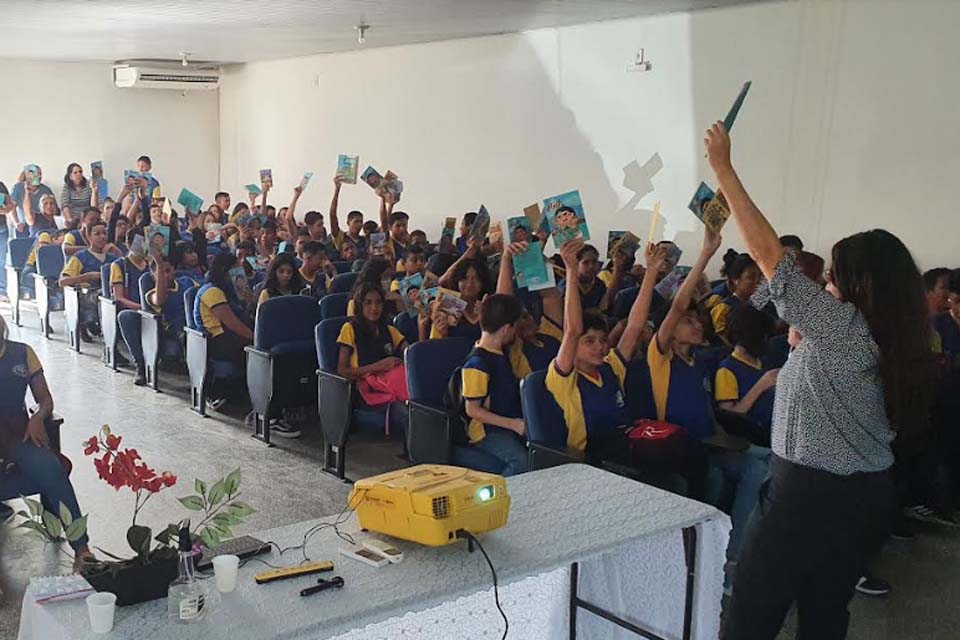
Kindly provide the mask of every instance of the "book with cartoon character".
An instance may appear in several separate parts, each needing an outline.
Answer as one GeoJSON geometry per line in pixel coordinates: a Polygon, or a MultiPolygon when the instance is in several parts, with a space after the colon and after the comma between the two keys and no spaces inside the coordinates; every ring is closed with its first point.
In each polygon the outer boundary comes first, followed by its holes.
{"type": "Polygon", "coordinates": [[[440,241],[438,247],[438,253],[444,253],[449,254],[456,253],[455,236],[456,231],[457,219],[453,217],[446,217],[444,225],[441,231],[440,241]]]}
{"type": "Polygon", "coordinates": [[[170,228],[165,225],[149,225],[147,228],[147,240],[149,253],[154,254],[159,254],[165,257],[169,257],[170,237],[170,228]]]}
{"type": "Polygon", "coordinates": [[[719,234],[731,214],[723,193],[716,193],[705,183],[701,182],[696,191],[688,207],[706,227],[715,233],[719,234]]]}
{"type": "Polygon", "coordinates": [[[40,185],[40,172],[39,167],[35,164],[29,164],[24,166],[24,179],[27,184],[34,186],[40,185]]]}
{"type": "Polygon", "coordinates": [[[383,181],[383,177],[376,169],[369,165],[359,178],[378,193],[383,181]]]}
{"type": "Polygon", "coordinates": [[[666,302],[670,302],[679,290],[685,275],[675,269],[669,273],[655,286],[655,290],[666,302]]]}
{"type": "Polygon", "coordinates": [[[424,283],[424,275],[417,273],[413,275],[405,277],[399,281],[398,286],[401,299],[406,310],[412,312],[417,312],[421,309],[419,296],[424,283]]]}
{"type": "Polygon", "coordinates": [[[547,222],[548,228],[553,237],[555,246],[559,250],[560,246],[570,240],[579,238],[585,241],[591,239],[579,191],[575,190],[549,198],[543,201],[543,216],[547,222]]]}
{"type": "Polygon", "coordinates": [[[359,156],[339,155],[338,160],[336,175],[344,177],[344,182],[350,184],[356,184],[358,175],[359,156]]]}
{"type": "Polygon", "coordinates": [[[268,187],[272,188],[273,182],[272,169],[261,169],[259,173],[260,179],[261,184],[268,187]]]}
{"type": "Polygon", "coordinates": [[[228,275],[238,300],[245,302],[251,300],[253,296],[247,276],[246,272],[243,266],[238,266],[229,270],[228,275]]]}
{"type": "Polygon", "coordinates": [[[437,299],[439,300],[438,311],[444,313],[449,316],[450,324],[455,325],[459,321],[467,307],[467,302],[461,298],[461,293],[447,289],[439,288],[437,299]]]}

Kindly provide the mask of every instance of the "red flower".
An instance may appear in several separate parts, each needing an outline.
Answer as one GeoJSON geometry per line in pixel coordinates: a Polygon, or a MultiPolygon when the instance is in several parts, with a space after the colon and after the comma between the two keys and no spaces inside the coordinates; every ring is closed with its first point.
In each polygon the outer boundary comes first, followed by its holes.
{"type": "Polygon", "coordinates": [[[170,487],[175,485],[177,481],[177,477],[168,471],[164,471],[161,476],[163,483],[166,487],[170,487]]]}
{"type": "Polygon", "coordinates": [[[109,434],[106,439],[106,445],[108,449],[115,451],[117,450],[120,444],[122,437],[109,434]]]}
{"type": "Polygon", "coordinates": [[[91,436],[88,440],[84,441],[85,448],[84,449],[84,455],[88,456],[100,452],[99,442],[97,436],[91,436]]]}
{"type": "Polygon", "coordinates": [[[162,488],[162,480],[159,476],[148,481],[144,482],[144,488],[151,493],[155,493],[159,492],[162,488]]]}

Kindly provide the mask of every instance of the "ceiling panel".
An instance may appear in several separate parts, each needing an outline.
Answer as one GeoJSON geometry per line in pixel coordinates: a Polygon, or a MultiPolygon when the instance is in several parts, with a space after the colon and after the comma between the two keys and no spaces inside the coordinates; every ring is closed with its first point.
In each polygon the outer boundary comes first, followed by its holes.
{"type": "Polygon", "coordinates": [[[193,60],[245,62],[496,34],[661,13],[701,9],[747,3],[754,0],[273,0],[124,0],[2,0],[3,35],[0,39],[0,57],[57,60],[112,60],[152,58],[175,59],[182,50],[190,53],[193,60]],[[371,25],[365,45],[358,44],[354,26],[362,21],[371,25]]]}

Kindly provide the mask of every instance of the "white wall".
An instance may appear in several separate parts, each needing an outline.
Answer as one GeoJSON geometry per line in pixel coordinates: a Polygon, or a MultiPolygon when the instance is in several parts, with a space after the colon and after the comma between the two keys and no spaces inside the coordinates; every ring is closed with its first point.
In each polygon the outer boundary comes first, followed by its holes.
{"type": "MultiPolygon", "coordinates": [[[[713,181],[703,158],[701,132],[712,119],[722,118],[743,80],[755,82],[733,133],[735,161],[747,186],[781,233],[800,233],[810,248],[828,257],[831,244],[850,232],[880,226],[897,233],[913,249],[922,266],[956,265],[960,224],[950,186],[960,167],[956,150],[960,137],[951,116],[960,97],[952,62],[959,59],[960,2],[925,2],[797,0],[705,12],[603,23],[513,35],[249,64],[228,70],[220,100],[221,186],[237,195],[262,167],[273,167],[278,205],[283,203],[305,169],[319,174],[303,198],[300,210],[326,209],[337,153],[361,154],[361,164],[398,172],[406,187],[402,206],[431,237],[437,237],[444,216],[457,215],[485,203],[496,218],[516,215],[532,201],[574,188],[581,189],[596,244],[605,248],[607,230],[631,228],[646,236],[652,202],[661,199],[668,224],[659,233],[676,238],[691,258],[699,243],[699,224],[685,207],[699,180],[713,181]],[[643,171],[627,170],[633,190],[624,187],[626,165],[635,160],[641,165],[658,152],[664,167],[652,178],[653,194],[643,188],[643,171]],[[626,65],[642,45],[655,66],[652,73],[626,73],[626,65]]],[[[377,203],[366,185],[346,188],[340,210],[358,208],[375,216],[377,203]]],[[[727,242],[742,246],[732,225],[727,231],[727,242]]]]}
{"type": "Polygon", "coordinates": [[[89,178],[91,161],[102,160],[112,197],[120,191],[124,169],[136,169],[136,158],[144,154],[152,156],[155,173],[165,193],[175,198],[184,185],[211,202],[218,184],[219,138],[218,92],[192,92],[185,96],[176,91],[119,89],[113,86],[110,63],[57,63],[2,59],[0,63],[2,85],[0,103],[0,179],[10,188],[25,164],[38,163],[44,172],[43,180],[59,198],[66,166],[71,162],[79,162],[89,178]]]}

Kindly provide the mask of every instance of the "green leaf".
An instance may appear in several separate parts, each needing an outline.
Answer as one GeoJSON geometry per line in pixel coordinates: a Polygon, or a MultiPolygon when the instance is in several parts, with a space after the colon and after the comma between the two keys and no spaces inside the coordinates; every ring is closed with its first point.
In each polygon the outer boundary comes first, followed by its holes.
{"type": "Polygon", "coordinates": [[[61,520],[64,527],[68,527],[73,521],[72,515],[67,507],[64,503],[60,502],[59,507],[60,520],[61,520]]]}
{"type": "Polygon", "coordinates": [[[227,495],[232,498],[239,488],[241,480],[241,470],[239,467],[227,475],[224,482],[227,495]]]}
{"type": "Polygon", "coordinates": [[[249,506],[247,503],[236,501],[229,506],[228,510],[231,515],[240,518],[244,518],[257,512],[256,510],[249,506]]]}
{"type": "Polygon", "coordinates": [[[208,496],[208,501],[211,506],[215,506],[221,502],[226,496],[225,483],[224,479],[216,482],[210,490],[208,496]]]}
{"type": "Polygon", "coordinates": [[[23,498],[23,499],[27,506],[32,517],[35,518],[40,518],[43,512],[43,508],[40,502],[29,498],[23,498]]]}
{"type": "Polygon", "coordinates": [[[76,542],[86,534],[87,524],[87,515],[85,515],[71,522],[67,527],[65,533],[67,540],[71,542],[76,542]]]}
{"type": "Polygon", "coordinates": [[[195,490],[201,497],[206,495],[207,488],[205,483],[199,479],[195,479],[195,490]]]}
{"type": "Polygon", "coordinates": [[[219,544],[221,539],[218,533],[211,527],[205,527],[200,533],[201,539],[208,548],[214,548],[219,544]]]}
{"type": "Polygon", "coordinates": [[[217,525],[213,527],[221,537],[221,538],[226,539],[233,537],[232,529],[229,526],[217,525]]]}
{"type": "Polygon", "coordinates": [[[150,528],[142,525],[132,525],[127,531],[126,537],[129,545],[133,551],[144,559],[149,552],[150,543],[152,536],[152,532],[150,528]]]}
{"type": "Polygon", "coordinates": [[[228,513],[222,512],[216,514],[213,518],[213,522],[218,526],[230,526],[236,523],[234,518],[228,513]]]}
{"type": "Polygon", "coordinates": [[[48,539],[48,535],[46,530],[43,525],[33,520],[28,520],[21,523],[15,528],[20,529],[27,529],[27,530],[40,533],[43,537],[46,542],[48,539]]]}
{"type": "Polygon", "coordinates": [[[59,539],[63,531],[62,523],[60,521],[53,513],[44,510],[42,517],[43,523],[51,539],[55,540],[59,539]]]}
{"type": "Polygon", "coordinates": [[[178,498],[178,501],[186,508],[193,511],[200,511],[204,510],[204,501],[200,496],[192,495],[187,497],[178,498]]]}

